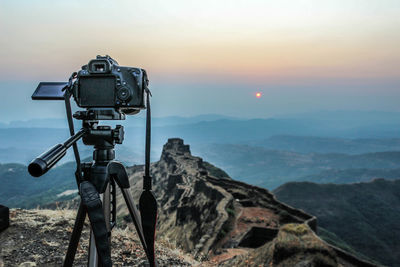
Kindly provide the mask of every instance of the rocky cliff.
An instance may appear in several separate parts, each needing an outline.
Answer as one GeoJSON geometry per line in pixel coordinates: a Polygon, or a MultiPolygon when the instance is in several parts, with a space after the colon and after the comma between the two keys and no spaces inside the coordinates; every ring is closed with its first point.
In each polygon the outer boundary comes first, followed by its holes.
{"type": "MultiPolygon", "coordinates": [[[[175,138],[168,140],[164,147],[159,161],[152,164],[152,174],[154,182],[154,191],[159,203],[159,213],[157,231],[159,237],[190,253],[200,260],[206,260],[214,265],[240,265],[289,266],[300,261],[305,266],[374,266],[327,244],[316,236],[317,224],[316,218],[300,210],[295,209],[276,200],[274,196],[268,190],[232,180],[217,168],[197,157],[191,155],[189,146],[184,144],[182,139],[175,138]]],[[[143,166],[134,166],[128,169],[132,188],[136,199],[138,199],[142,186],[143,166]]],[[[123,217],[128,213],[121,198],[118,214],[123,217]]]]}

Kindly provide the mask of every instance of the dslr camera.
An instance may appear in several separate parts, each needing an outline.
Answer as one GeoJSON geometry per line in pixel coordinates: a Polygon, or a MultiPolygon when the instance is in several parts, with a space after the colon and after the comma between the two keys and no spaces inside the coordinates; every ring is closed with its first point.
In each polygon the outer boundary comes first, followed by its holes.
{"type": "Polygon", "coordinates": [[[145,69],[123,66],[118,65],[117,61],[107,55],[105,56],[98,56],[94,59],[90,60],[87,65],[82,66],[81,70],[70,79],[70,83],[62,82],[41,82],[32,97],[35,100],[64,100],[64,89],[68,86],[78,106],[84,108],[92,110],[97,109],[105,110],[111,108],[118,112],[126,114],[134,114],[145,108],[144,97],[149,82],[145,69]],[[74,80],[73,84],[70,84],[73,78],[74,80]]]}
{"type": "Polygon", "coordinates": [[[82,66],[82,70],[78,72],[76,81],[73,86],[73,96],[78,106],[83,108],[104,107],[112,107],[118,110],[125,111],[133,109],[144,109],[144,90],[148,84],[148,79],[145,70],[139,68],[119,66],[117,62],[109,56],[97,56],[96,59],[92,59],[87,65],[82,66]]]}

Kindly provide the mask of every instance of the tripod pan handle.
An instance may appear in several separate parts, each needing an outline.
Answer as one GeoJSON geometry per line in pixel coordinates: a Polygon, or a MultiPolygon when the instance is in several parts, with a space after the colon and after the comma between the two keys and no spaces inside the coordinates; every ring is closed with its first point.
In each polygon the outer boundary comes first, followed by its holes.
{"type": "Polygon", "coordinates": [[[30,163],[28,167],[28,171],[31,175],[35,177],[39,177],[44,174],[52,167],[66,154],[67,148],[62,144],[58,144],[53,147],[36,158],[30,163]]]}
{"type": "Polygon", "coordinates": [[[82,129],[68,139],[62,144],[58,144],[53,147],[36,158],[29,164],[28,168],[28,172],[33,176],[38,177],[44,174],[58,162],[66,153],[67,149],[75,143],[86,133],[86,129],[82,129]]]}

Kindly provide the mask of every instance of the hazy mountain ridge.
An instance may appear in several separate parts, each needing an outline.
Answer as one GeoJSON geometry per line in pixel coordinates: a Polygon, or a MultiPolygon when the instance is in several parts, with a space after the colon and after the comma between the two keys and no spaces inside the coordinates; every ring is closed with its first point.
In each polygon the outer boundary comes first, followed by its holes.
{"type": "Polygon", "coordinates": [[[74,174],[75,170],[75,163],[70,162],[50,170],[46,175],[39,178],[33,178],[27,171],[27,166],[20,164],[0,164],[0,181],[1,185],[0,190],[0,203],[9,207],[30,208],[34,208],[42,204],[59,200],[65,200],[75,196],[57,197],[57,195],[67,190],[76,189],[76,183],[74,174]]]}
{"type": "MultiPolygon", "coordinates": [[[[233,120],[240,120],[240,118],[235,118],[235,117],[216,114],[201,114],[201,115],[185,117],[181,116],[154,117],[152,119],[152,125],[155,126],[178,125],[183,124],[191,124],[200,122],[205,121],[212,121],[224,119],[233,120]]],[[[41,119],[19,120],[11,121],[7,123],[0,123],[0,128],[68,128],[68,123],[66,118],[43,118],[41,119]]],[[[144,125],[145,121],[145,112],[143,112],[133,117],[128,116],[125,121],[129,125],[144,125]]]]}
{"type": "MultiPolygon", "coordinates": [[[[324,154],[311,153],[307,154],[287,151],[271,150],[259,147],[245,145],[231,144],[215,144],[204,146],[202,151],[194,150],[201,156],[208,159],[222,168],[234,178],[242,181],[272,189],[289,181],[305,179],[310,175],[317,182],[319,177],[325,181],[331,176],[330,171],[337,170],[341,170],[344,172],[348,169],[366,169],[362,174],[364,180],[376,178],[375,173],[386,174],[390,170],[398,169],[398,162],[400,162],[400,152],[396,151],[378,152],[352,155],[336,153],[324,154]],[[371,172],[372,168],[376,170],[376,173],[371,172]]],[[[393,177],[392,173],[388,178],[393,177]]]]}
{"type": "MultiPolygon", "coordinates": [[[[315,136],[337,138],[399,138],[400,115],[396,113],[388,117],[383,113],[378,113],[374,116],[367,112],[359,114],[349,111],[347,115],[341,114],[325,120],[314,118],[321,115],[307,114],[303,116],[291,117],[286,116],[257,119],[238,118],[214,114],[185,117],[173,116],[175,117],[153,118],[154,140],[165,140],[171,136],[181,136],[191,143],[214,142],[221,143],[265,140],[271,136],[280,135],[315,136]]],[[[12,133],[18,141],[20,134],[26,137],[30,136],[34,144],[41,144],[41,140],[46,137],[51,139],[58,137],[62,139],[68,137],[66,118],[62,119],[40,119],[9,123],[0,128],[0,137],[5,141],[12,133]],[[29,128],[33,132],[24,132],[29,128]],[[42,131],[39,136],[37,131],[42,131]]],[[[117,123],[122,124],[127,128],[131,128],[136,133],[142,133],[145,126],[144,112],[136,116],[128,116],[126,120],[117,123]]],[[[80,128],[81,121],[75,121],[75,127],[80,128]]],[[[107,122],[113,124],[117,122],[107,122]]]]}
{"type": "Polygon", "coordinates": [[[281,150],[302,153],[317,153],[321,154],[332,153],[355,154],[361,154],[377,152],[392,151],[400,151],[400,138],[382,138],[378,139],[368,138],[370,139],[362,138],[351,139],[347,138],[321,137],[317,136],[301,136],[279,135],[265,139],[251,141],[246,144],[253,146],[261,147],[272,150],[281,150]]]}
{"type": "Polygon", "coordinates": [[[369,257],[389,266],[399,266],[400,258],[400,229],[398,225],[400,218],[400,180],[396,180],[390,181],[382,179],[377,179],[371,182],[341,185],[333,184],[317,184],[309,182],[291,182],[281,186],[274,191],[279,200],[306,211],[317,216],[318,220],[320,226],[335,234],[344,241],[358,251],[369,257]]]}
{"type": "MultiPolygon", "coordinates": [[[[152,140],[153,156],[161,153],[163,142],[171,136],[180,136],[190,143],[197,154],[204,152],[202,147],[213,143],[220,144],[243,144],[275,150],[289,151],[299,153],[335,153],[358,154],[364,153],[400,150],[400,121],[398,113],[364,112],[328,112],[325,120],[321,114],[315,113],[293,116],[277,116],[273,118],[254,119],[238,118],[214,114],[185,117],[174,116],[161,118],[153,118],[152,140]],[[382,124],[389,125],[383,128],[382,124]]],[[[69,137],[66,119],[40,119],[11,122],[0,127],[0,163],[12,163],[16,162],[26,164],[34,157],[55,144],[62,142],[69,137]]],[[[145,125],[144,112],[136,116],[128,116],[126,121],[106,122],[111,125],[120,124],[125,126],[125,138],[123,146],[129,153],[119,153],[118,148],[119,159],[129,164],[136,164],[142,162],[143,154],[145,125]]],[[[92,152],[82,146],[84,157],[89,156],[92,152]]],[[[75,121],[75,128],[80,129],[81,121],[75,121]]],[[[72,152],[65,158],[69,161],[73,160],[72,152]]]]}
{"type": "Polygon", "coordinates": [[[286,114],[277,116],[277,118],[289,118],[293,119],[306,118],[314,120],[325,121],[329,123],[340,121],[347,123],[351,123],[356,125],[365,124],[370,124],[371,122],[390,123],[396,123],[400,122],[399,112],[391,111],[367,110],[321,110],[314,112],[298,112],[291,114],[286,114]]]}
{"type": "MultiPolygon", "coordinates": [[[[152,122],[154,126],[178,125],[183,124],[192,124],[202,122],[222,120],[238,121],[261,120],[267,120],[272,119],[286,121],[302,121],[317,125],[324,125],[328,129],[332,128],[341,129],[353,129],[359,127],[369,127],[372,125],[396,125],[400,124],[400,112],[372,111],[342,110],[321,110],[319,111],[290,114],[272,115],[268,117],[260,118],[237,117],[218,114],[203,114],[191,116],[153,116],[152,122]]],[[[68,128],[66,117],[63,118],[46,118],[22,120],[15,120],[8,122],[0,122],[0,128],[29,128],[33,127],[38,128],[68,128]]],[[[125,122],[129,125],[144,125],[145,111],[133,116],[128,116],[125,122]]],[[[317,131],[314,136],[318,135],[317,131]]]]}
{"type": "MultiPolygon", "coordinates": [[[[236,179],[253,184],[273,188],[281,185],[289,181],[312,181],[322,183],[348,183],[366,181],[380,177],[391,179],[400,179],[400,170],[397,163],[400,159],[400,152],[380,152],[356,155],[336,154],[306,154],[284,151],[278,151],[244,145],[217,145],[205,145],[201,147],[203,152],[193,149],[196,153],[221,167],[230,175],[236,179]]],[[[74,174],[75,168],[74,163],[70,162],[52,169],[41,178],[33,178],[27,173],[26,165],[16,164],[0,164],[0,179],[3,185],[0,189],[0,203],[15,207],[33,208],[40,204],[57,199],[56,195],[68,189],[76,189],[74,174]],[[36,201],[29,200],[34,198],[36,201]]],[[[118,159],[125,163],[142,162],[143,158],[125,146],[120,146],[116,151],[118,159]]],[[[81,157],[88,156],[92,153],[90,147],[84,147],[81,157]]],[[[69,153],[67,160],[72,158],[73,154],[69,153]]]]}
{"type": "Polygon", "coordinates": [[[400,179],[400,169],[373,169],[362,168],[358,169],[336,169],[326,170],[319,173],[305,176],[295,179],[298,181],[308,181],[318,183],[325,183],[344,184],[362,182],[366,182],[370,181],[374,179],[383,177],[389,180],[400,179]]]}

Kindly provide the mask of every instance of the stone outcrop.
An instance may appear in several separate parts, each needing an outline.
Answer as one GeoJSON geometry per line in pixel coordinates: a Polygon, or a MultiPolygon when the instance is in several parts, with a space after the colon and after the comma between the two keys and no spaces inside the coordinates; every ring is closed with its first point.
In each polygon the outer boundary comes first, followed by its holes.
{"type": "MultiPolygon", "coordinates": [[[[210,250],[214,249],[220,238],[219,233],[223,232],[230,215],[226,212],[226,207],[232,205],[234,200],[230,194],[218,186],[214,185],[207,180],[208,172],[201,158],[192,156],[188,145],[184,145],[182,139],[169,139],[168,143],[164,145],[164,148],[160,160],[152,165],[153,186],[154,192],[157,197],[159,205],[158,230],[158,234],[174,243],[187,251],[199,256],[208,254],[210,250]]],[[[142,167],[136,166],[129,169],[131,185],[135,190],[136,199],[138,198],[142,187],[142,167]]],[[[127,212],[124,206],[122,206],[121,214],[127,212]]]]}
{"type": "MultiPolygon", "coordinates": [[[[159,161],[152,164],[153,188],[159,204],[159,213],[157,229],[157,235],[189,253],[202,260],[206,259],[214,265],[239,264],[240,260],[257,255],[257,264],[271,264],[278,259],[283,264],[291,259],[302,256],[306,262],[316,263],[320,260],[341,265],[350,262],[341,256],[332,247],[321,240],[314,233],[317,229],[317,221],[315,217],[278,201],[268,190],[230,179],[229,177],[217,177],[212,175],[210,170],[213,169],[212,173],[222,173],[216,167],[204,162],[201,158],[191,155],[189,146],[184,144],[183,140],[178,138],[172,138],[165,144],[159,161]],[[288,225],[293,225],[305,228],[305,237],[299,244],[299,248],[295,254],[277,252],[278,256],[274,254],[271,246],[281,246],[287,244],[280,239],[291,235],[281,229],[288,225]],[[315,257],[314,243],[327,258],[315,257]],[[300,249],[308,246],[311,249],[300,249]]],[[[143,166],[132,166],[128,171],[135,198],[139,198],[142,186],[143,166]]],[[[127,210],[122,205],[118,212],[122,215],[127,214],[127,210]]],[[[348,266],[365,266],[362,261],[355,261],[358,263],[348,266]]]]}

